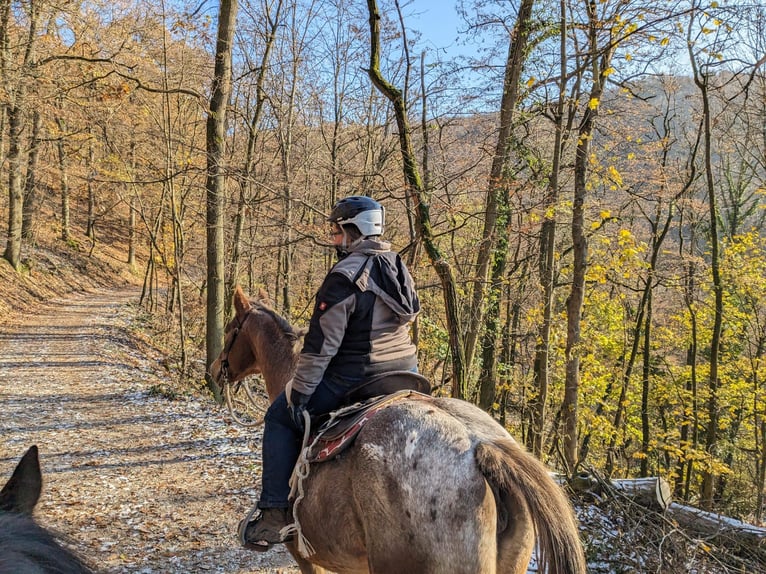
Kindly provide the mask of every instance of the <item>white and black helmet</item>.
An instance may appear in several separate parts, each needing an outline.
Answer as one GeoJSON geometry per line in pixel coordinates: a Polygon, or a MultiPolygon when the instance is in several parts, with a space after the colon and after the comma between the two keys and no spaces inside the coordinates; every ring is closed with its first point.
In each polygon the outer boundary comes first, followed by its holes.
{"type": "Polygon", "coordinates": [[[363,236],[377,236],[383,234],[385,221],[385,208],[378,202],[367,196],[351,196],[340,200],[336,203],[327,220],[340,225],[354,224],[363,236]]]}

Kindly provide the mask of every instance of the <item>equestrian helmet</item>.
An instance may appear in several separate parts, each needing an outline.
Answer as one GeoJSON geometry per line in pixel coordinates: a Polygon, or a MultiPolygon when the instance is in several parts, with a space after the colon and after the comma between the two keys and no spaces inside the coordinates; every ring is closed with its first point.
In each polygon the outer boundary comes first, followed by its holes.
{"type": "Polygon", "coordinates": [[[354,224],[363,236],[377,236],[383,234],[385,221],[385,208],[378,202],[367,196],[351,196],[340,200],[336,203],[327,220],[340,226],[354,224]]]}

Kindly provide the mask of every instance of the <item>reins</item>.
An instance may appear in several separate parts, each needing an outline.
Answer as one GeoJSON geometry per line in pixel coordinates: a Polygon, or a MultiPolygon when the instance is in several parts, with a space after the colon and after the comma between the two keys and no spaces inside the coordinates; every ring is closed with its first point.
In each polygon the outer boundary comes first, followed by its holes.
{"type": "Polygon", "coordinates": [[[238,323],[227,346],[223,350],[221,361],[221,379],[224,397],[228,411],[234,422],[239,425],[247,428],[260,426],[264,422],[262,417],[254,422],[245,422],[236,412],[233,405],[233,395],[237,394],[240,390],[244,388],[247,399],[257,410],[257,400],[248,384],[243,384],[245,381],[240,381],[235,384],[230,383],[229,378],[229,365],[228,356],[237,338],[245,323],[251,314],[252,309],[249,309],[241,321],[235,317],[238,323]]]}
{"type": "Polygon", "coordinates": [[[247,428],[258,427],[264,423],[264,419],[261,418],[253,422],[247,422],[241,419],[234,409],[232,396],[240,391],[244,387],[246,397],[256,410],[258,406],[256,398],[253,394],[249,385],[245,384],[241,381],[233,385],[229,383],[228,378],[223,378],[223,388],[227,409],[234,422],[240,426],[247,428]]]}
{"type": "MultiPolygon", "coordinates": [[[[245,380],[241,380],[235,383],[230,383],[230,374],[229,357],[238,336],[243,329],[250,315],[259,312],[271,317],[275,324],[293,343],[301,337],[303,333],[299,333],[283,318],[267,306],[263,306],[256,303],[245,312],[241,320],[235,316],[236,323],[230,339],[220,355],[220,373],[219,380],[230,416],[235,423],[244,427],[256,427],[263,424],[263,415],[266,410],[265,397],[258,395],[258,387],[265,388],[265,383],[261,381],[257,386],[249,383],[245,380]],[[256,413],[254,422],[244,421],[241,416],[236,413],[235,402],[247,411],[256,413]],[[244,387],[245,396],[239,399],[235,398],[236,394],[244,387]]],[[[255,348],[250,348],[253,355],[253,360],[256,361],[255,348]]]]}

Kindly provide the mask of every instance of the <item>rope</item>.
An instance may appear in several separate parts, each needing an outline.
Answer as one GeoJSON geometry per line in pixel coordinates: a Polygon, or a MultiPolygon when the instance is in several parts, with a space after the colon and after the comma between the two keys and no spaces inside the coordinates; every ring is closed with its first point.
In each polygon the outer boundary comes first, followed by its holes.
{"type": "MultiPolygon", "coordinates": [[[[295,535],[298,543],[298,549],[303,558],[308,558],[316,552],[308,540],[303,534],[297,511],[299,505],[305,495],[303,482],[309,475],[310,469],[309,454],[322,436],[320,432],[309,446],[311,426],[310,416],[308,412],[304,410],[304,434],[300,454],[293,471],[290,481],[291,490],[289,497],[294,500],[293,505],[293,524],[287,526],[280,531],[280,535],[284,538],[290,535],[295,535]]],[[[336,419],[347,412],[355,409],[354,404],[336,410],[330,413],[330,419],[322,426],[325,428],[331,426],[336,419]]]]}
{"type": "MultiPolygon", "coordinates": [[[[264,422],[264,418],[262,417],[254,422],[245,422],[238,416],[233,406],[232,393],[232,388],[233,384],[229,383],[227,376],[223,382],[223,387],[224,395],[228,411],[234,422],[243,427],[248,428],[261,426],[264,422]]],[[[258,407],[254,396],[245,381],[243,386],[242,382],[236,384],[238,389],[244,386],[246,395],[254,407],[258,410],[258,407]]]]}
{"type": "MultiPolygon", "coordinates": [[[[303,534],[298,514],[298,506],[305,496],[304,481],[309,476],[310,470],[309,454],[313,449],[321,437],[321,433],[316,436],[313,442],[309,444],[311,428],[311,421],[309,413],[304,409],[304,431],[300,454],[290,479],[290,485],[291,489],[289,497],[293,502],[293,523],[286,526],[280,530],[280,536],[283,540],[292,535],[296,538],[299,552],[304,558],[308,558],[315,553],[315,549],[303,534]]],[[[356,409],[355,404],[335,410],[330,413],[330,418],[322,427],[330,427],[336,419],[349,411],[356,409]]],[[[256,504],[242,523],[246,525],[258,509],[256,504]]],[[[244,541],[244,528],[240,533],[240,539],[244,541]]]]}
{"type": "Polygon", "coordinates": [[[314,548],[303,534],[297,511],[299,505],[305,495],[303,481],[309,476],[310,466],[308,459],[308,454],[316,443],[318,439],[318,436],[311,445],[308,445],[311,428],[311,422],[309,412],[305,410],[303,411],[304,421],[304,434],[300,454],[293,471],[290,481],[291,491],[289,497],[294,500],[293,505],[293,524],[288,525],[280,531],[280,535],[284,538],[290,535],[295,535],[297,541],[299,553],[306,559],[315,553],[314,548]]]}

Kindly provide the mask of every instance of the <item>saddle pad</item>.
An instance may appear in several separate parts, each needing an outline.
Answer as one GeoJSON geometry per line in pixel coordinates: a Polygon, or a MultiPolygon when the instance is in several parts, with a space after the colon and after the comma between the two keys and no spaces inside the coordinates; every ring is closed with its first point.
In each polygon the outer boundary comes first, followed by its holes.
{"type": "Polygon", "coordinates": [[[333,414],[333,418],[322,426],[308,448],[307,459],[309,463],[326,461],[335,457],[351,445],[364,424],[372,418],[379,411],[386,408],[394,403],[406,398],[424,400],[433,400],[430,396],[410,390],[406,390],[380,397],[342,409],[333,414]]]}

